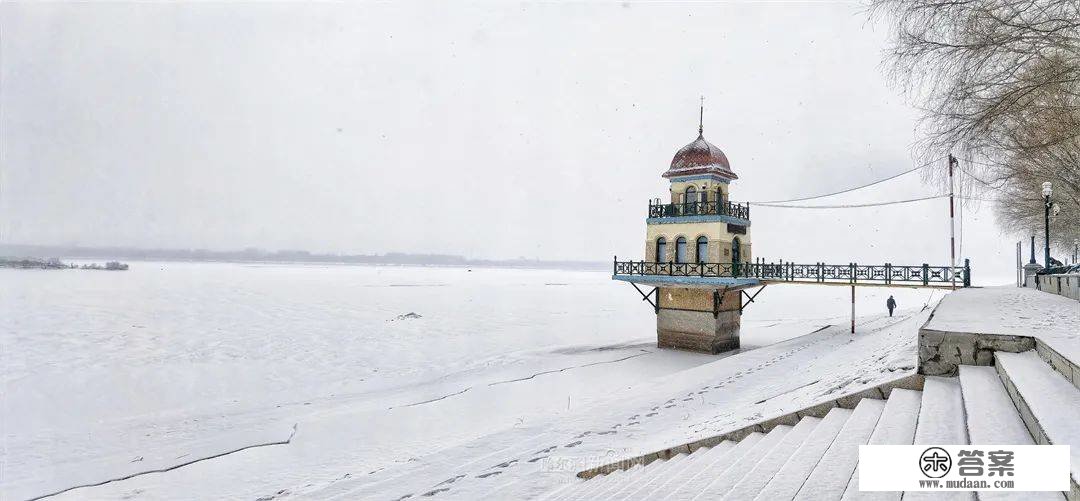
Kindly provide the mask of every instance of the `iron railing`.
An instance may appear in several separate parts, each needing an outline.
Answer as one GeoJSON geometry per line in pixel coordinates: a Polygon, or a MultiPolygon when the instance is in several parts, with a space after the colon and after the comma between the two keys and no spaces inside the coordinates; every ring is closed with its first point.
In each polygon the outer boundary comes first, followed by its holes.
{"type": "Polygon", "coordinates": [[[971,273],[969,259],[964,259],[964,266],[932,266],[926,264],[911,266],[886,263],[882,265],[860,265],[853,263],[845,265],[833,265],[822,263],[809,264],[756,262],[752,263],[664,263],[641,261],[619,261],[615,259],[613,267],[613,275],[657,276],[753,278],[770,281],[835,283],[866,283],[928,286],[952,284],[955,276],[956,286],[971,287],[971,273]]]}
{"type": "Polygon", "coordinates": [[[705,215],[723,215],[748,220],[750,216],[750,204],[741,204],[728,201],[719,201],[691,202],[664,204],[651,200],[649,204],[648,217],[653,218],[705,215]]]}

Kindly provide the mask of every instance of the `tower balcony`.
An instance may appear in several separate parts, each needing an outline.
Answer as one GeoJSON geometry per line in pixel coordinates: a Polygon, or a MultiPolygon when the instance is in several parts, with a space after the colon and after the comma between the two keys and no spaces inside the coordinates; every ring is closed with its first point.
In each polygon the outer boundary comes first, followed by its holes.
{"type": "Polygon", "coordinates": [[[749,203],[743,204],[726,201],[704,201],[662,204],[657,200],[650,200],[648,207],[648,219],[692,217],[697,216],[722,216],[742,220],[749,224],[750,216],[750,208],[749,203]]]}

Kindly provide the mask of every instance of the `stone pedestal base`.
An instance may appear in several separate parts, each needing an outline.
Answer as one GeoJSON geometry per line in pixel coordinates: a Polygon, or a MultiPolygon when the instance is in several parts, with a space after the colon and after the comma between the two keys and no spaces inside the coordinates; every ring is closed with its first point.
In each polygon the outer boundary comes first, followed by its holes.
{"type": "Polygon", "coordinates": [[[741,319],[741,291],[729,291],[720,298],[718,291],[702,289],[661,288],[659,292],[659,310],[657,314],[657,345],[661,348],[674,348],[714,354],[740,348],[739,335],[741,319]]]}
{"type": "Polygon", "coordinates": [[[1043,270],[1042,266],[1035,263],[1028,263],[1023,267],[1024,273],[1024,287],[1033,288],[1038,288],[1038,284],[1036,278],[1036,273],[1043,270]]]}

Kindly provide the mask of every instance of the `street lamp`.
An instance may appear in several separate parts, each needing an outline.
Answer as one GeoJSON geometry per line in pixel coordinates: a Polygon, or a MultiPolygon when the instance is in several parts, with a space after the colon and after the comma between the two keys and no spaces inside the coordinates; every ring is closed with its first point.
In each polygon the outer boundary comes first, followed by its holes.
{"type": "Polygon", "coordinates": [[[1045,243],[1044,247],[1045,257],[1044,265],[1048,270],[1050,267],[1050,245],[1049,224],[1049,220],[1051,205],[1052,186],[1050,182],[1044,182],[1042,185],[1042,193],[1044,197],[1044,202],[1045,214],[1044,218],[1045,238],[1045,243]]]}

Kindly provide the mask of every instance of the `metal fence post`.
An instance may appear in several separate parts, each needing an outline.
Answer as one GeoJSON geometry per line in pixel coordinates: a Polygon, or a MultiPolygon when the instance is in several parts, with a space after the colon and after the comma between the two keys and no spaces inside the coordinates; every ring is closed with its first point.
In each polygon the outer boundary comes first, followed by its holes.
{"type": "Polygon", "coordinates": [[[928,285],[929,279],[929,266],[927,263],[923,263],[922,268],[922,279],[923,285],[928,285]]]}
{"type": "Polygon", "coordinates": [[[964,274],[963,287],[971,287],[971,278],[970,259],[965,258],[964,263],[964,274]]]}

